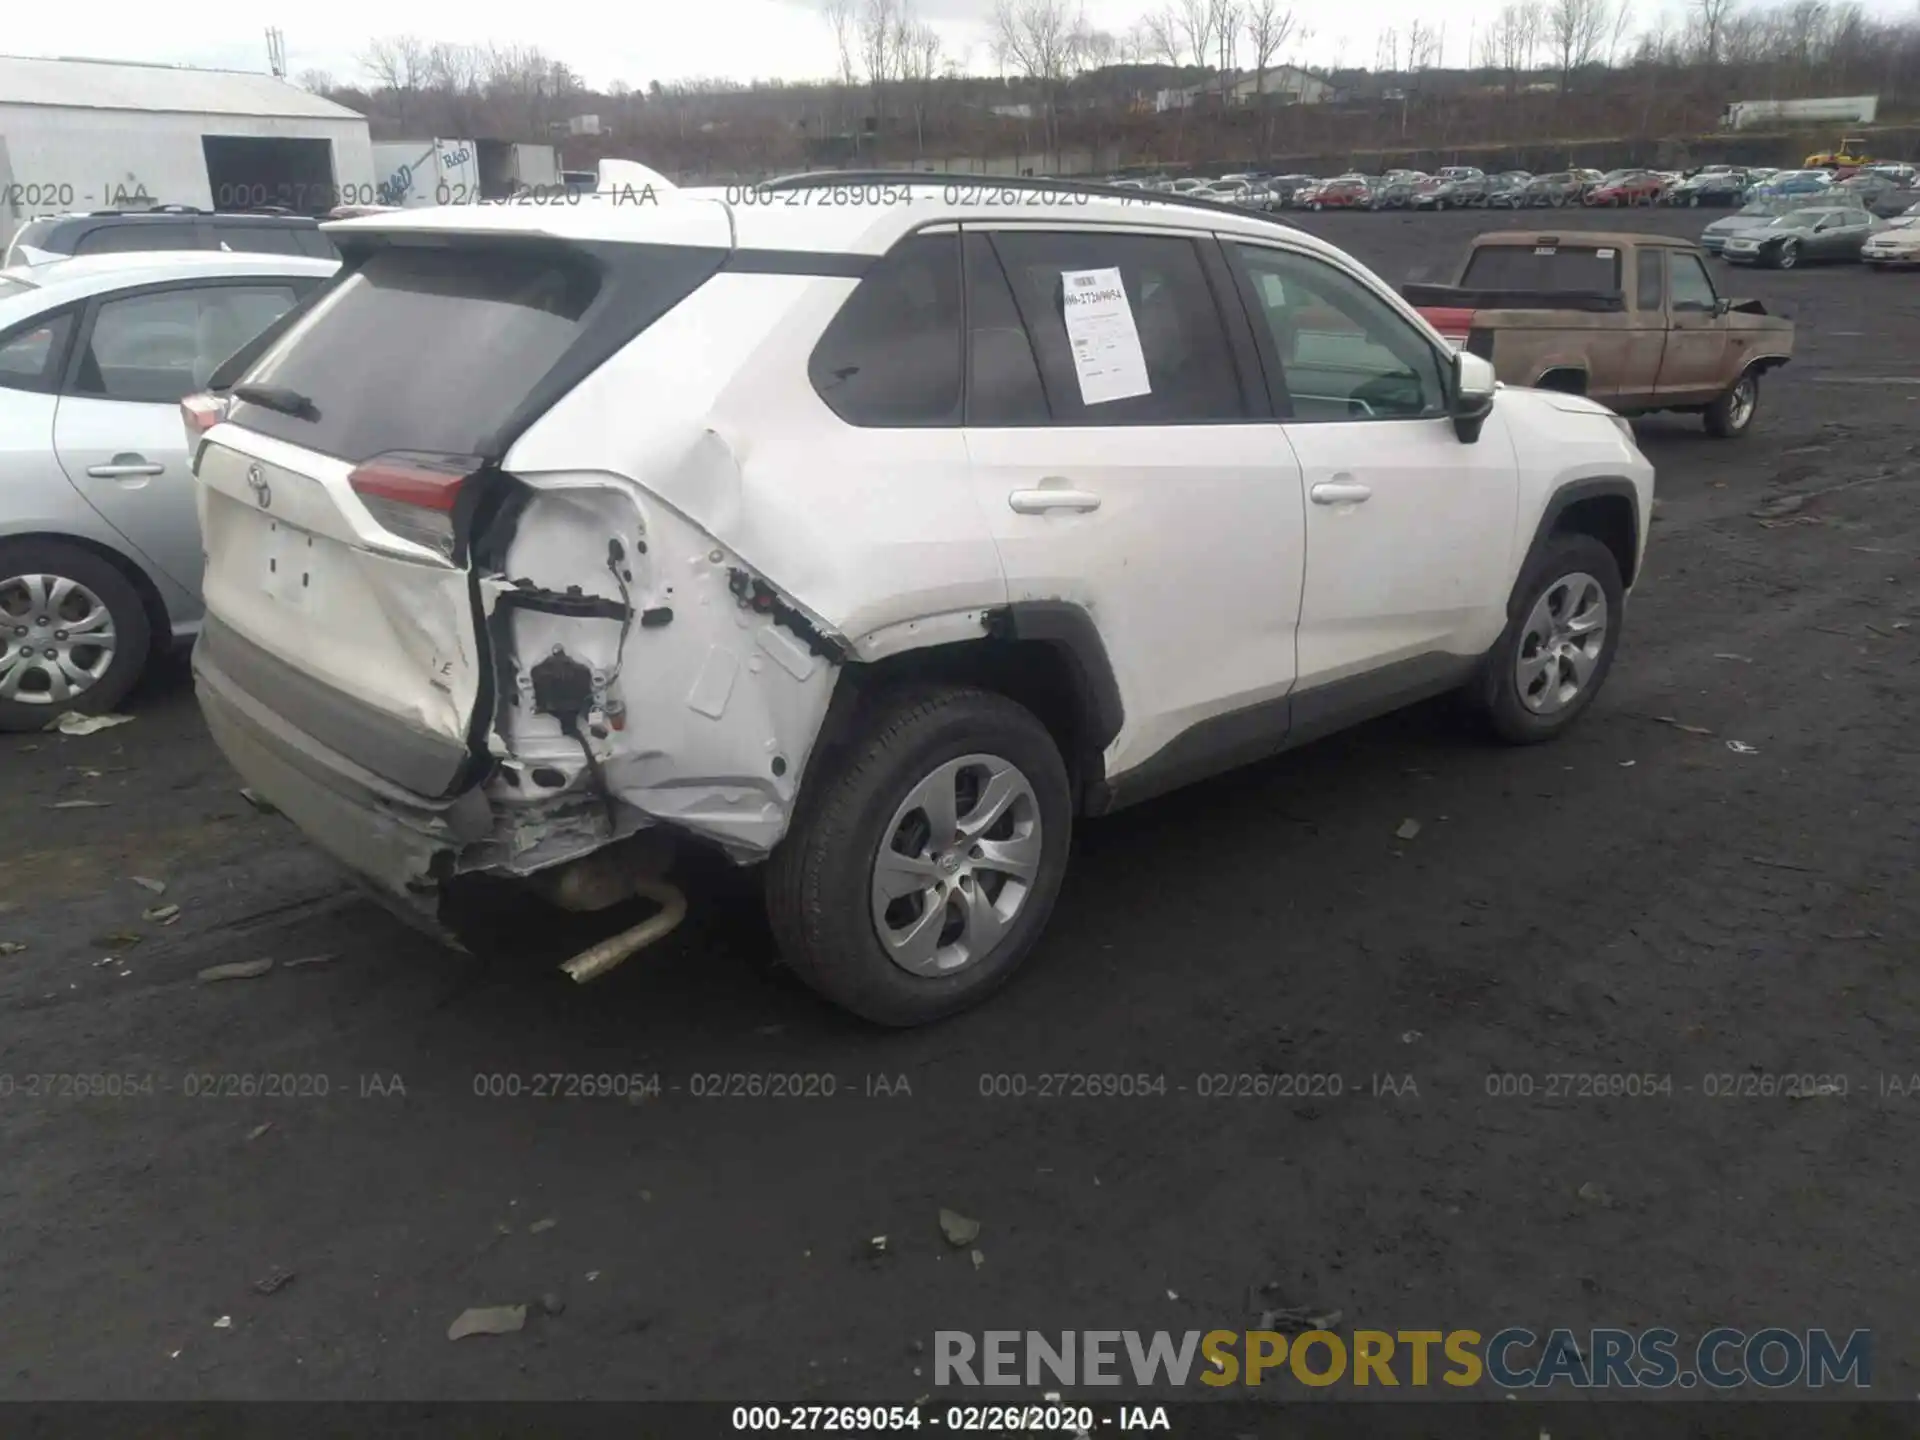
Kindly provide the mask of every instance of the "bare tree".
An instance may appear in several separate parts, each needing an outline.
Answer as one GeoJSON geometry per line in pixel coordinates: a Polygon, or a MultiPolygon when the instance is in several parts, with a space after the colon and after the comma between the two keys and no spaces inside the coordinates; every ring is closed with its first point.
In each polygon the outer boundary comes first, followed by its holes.
{"type": "Polygon", "coordinates": [[[371,39],[358,61],[378,89],[392,92],[397,119],[403,128],[407,123],[410,105],[430,81],[429,48],[418,38],[411,35],[371,39]]]}
{"type": "Polygon", "coordinates": [[[902,0],[863,0],[857,23],[860,53],[872,97],[872,107],[877,129],[883,125],[886,87],[897,77],[897,46],[901,32],[902,0]]]}
{"type": "Polygon", "coordinates": [[[820,0],[822,14],[833,36],[836,52],[836,76],[835,97],[836,125],[843,132],[847,127],[846,104],[848,95],[857,83],[854,54],[854,0],[820,0]]]}
{"type": "Polygon", "coordinates": [[[1632,0],[1616,0],[1607,49],[1606,62],[1609,68],[1613,68],[1616,64],[1620,48],[1631,24],[1634,11],[1632,0]]]}
{"type": "Polygon", "coordinates": [[[1546,29],[1560,76],[1561,91],[1566,91],[1573,72],[1594,62],[1602,53],[1611,18],[1609,0],[1550,0],[1546,13],[1546,29]]]}
{"type": "Polygon", "coordinates": [[[316,94],[326,94],[338,88],[331,73],[322,69],[308,69],[300,73],[295,82],[302,88],[316,94]]]}
{"type": "Polygon", "coordinates": [[[1703,63],[1710,66],[1718,64],[1721,56],[1725,29],[1734,11],[1734,0],[1691,0],[1692,24],[1696,54],[1703,63]]]}
{"type": "Polygon", "coordinates": [[[1406,34],[1406,71],[1410,73],[1431,68],[1435,62],[1439,43],[1439,32],[1434,25],[1419,19],[1410,22],[1406,34]]]}
{"type": "Polygon", "coordinates": [[[1179,16],[1170,6],[1144,16],[1141,22],[1149,47],[1148,53],[1177,69],[1188,65],[1185,35],[1179,16]]]}
{"type": "Polygon", "coordinates": [[[1248,0],[1245,28],[1255,69],[1255,93],[1257,103],[1264,103],[1265,78],[1274,58],[1296,29],[1296,18],[1293,9],[1284,7],[1281,0],[1248,0]]]}
{"type": "Polygon", "coordinates": [[[1088,29],[1076,5],[1070,9],[1070,0],[996,0],[992,23],[994,51],[1003,63],[1013,66],[1042,91],[1049,150],[1058,149],[1057,95],[1060,86],[1075,67],[1088,29]]]}
{"type": "Polygon", "coordinates": [[[1217,63],[1221,73],[1223,102],[1230,77],[1237,72],[1238,42],[1245,15],[1239,0],[1208,0],[1208,26],[1216,52],[1217,63]]]}
{"type": "Polygon", "coordinates": [[[1177,19],[1178,28],[1194,58],[1194,62],[1203,72],[1210,66],[1212,30],[1214,12],[1211,0],[1178,0],[1177,19]]]}
{"type": "Polygon", "coordinates": [[[900,55],[902,77],[911,87],[915,126],[916,158],[924,157],[926,124],[937,84],[943,72],[945,62],[943,42],[938,32],[930,24],[914,23],[904,37],[900,55]]]}

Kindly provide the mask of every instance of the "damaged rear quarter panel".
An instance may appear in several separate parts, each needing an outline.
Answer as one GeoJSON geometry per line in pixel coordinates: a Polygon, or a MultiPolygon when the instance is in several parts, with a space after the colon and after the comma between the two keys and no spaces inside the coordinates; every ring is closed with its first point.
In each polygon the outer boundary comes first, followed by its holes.
{"type": "Polygon", "coordinates": [[[836,668],[789,628],[735,594],[741,559],[629,481],[610,475],[551,474],[520,478],[537,492],[519,517],[503,574],[481,577],[481,594],[497,653],[501,693],[491,745],[520,783],[497,777],[489,789],[510,828],[513,869],[532,868],[592,847],[608,836],[605,824],[579,801],[593,786],[578,740],[536,705],[533,667],[558,655],[592,671],[594,723],[584,729],[609,793],[626,807],[709,839],[744,861],[764,854],[783,834],[807,756],[830,699],[836,668]],[[517,583],[551,595],[597,597],[631,616],[561,614],[512,602],[517,583]],[[622,559],[609,568],[609,541],[617,541],[622,559]],[[564,786],[541,785],[539,776],[565,775],[564,786]]]}

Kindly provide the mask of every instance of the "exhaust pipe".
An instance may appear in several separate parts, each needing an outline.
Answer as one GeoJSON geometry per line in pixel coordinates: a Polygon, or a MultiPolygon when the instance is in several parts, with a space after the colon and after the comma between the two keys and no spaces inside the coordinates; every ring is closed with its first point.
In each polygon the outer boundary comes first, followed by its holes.
{"type": "Polygon", "coordinates": [[[645,921],[582,952],[560,967],[576,982],[584,984],[607,973],[639,951],[668,935],[684,920],[687,910],[686,896],[678,887],[665,880],[636,876],[631,882],[631,892],[661,905],[661,911],[645,921]]]}

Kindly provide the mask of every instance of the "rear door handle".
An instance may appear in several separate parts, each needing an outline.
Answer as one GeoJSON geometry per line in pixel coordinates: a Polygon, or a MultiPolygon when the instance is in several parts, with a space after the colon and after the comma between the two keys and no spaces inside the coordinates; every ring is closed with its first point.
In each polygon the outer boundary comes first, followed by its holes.
{"type": "Polygon", "coordinates": [[[1080,490],[1060,488],[1041,488],[1012,491],[1008,496],[1010,507],[1016,512],[1024,514],[1037,514],[1057,510],[1088,512],[1098,509],[1101,503],[1099,495],[1080,490]]]}
{"type": "Polygon", "coordinates": [[[143,476],[157,476],[164,473],[166,467],[162,464],[149,462],[136,457],[127,457],[114,463],[89,466],[86,473],[97,478],[125,478],[143,476]]]}
{"type": "Polygon", "coordinates": [[[1313,502],[1325,505],[1362,503],[1371,497],[1371,488],[1365,484],[1349,481],[1318,482],[1311,489],[1310,494],[1313,502]]]}

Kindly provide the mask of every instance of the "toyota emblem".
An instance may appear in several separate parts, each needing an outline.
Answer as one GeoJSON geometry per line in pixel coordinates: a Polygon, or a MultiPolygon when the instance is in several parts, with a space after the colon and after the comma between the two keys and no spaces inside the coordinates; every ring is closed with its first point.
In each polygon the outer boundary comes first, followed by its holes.
{"type": "Polygon", "coordinates": [[[271,489],[259,465],[249,465],[245,478],[258,503],[263,509],[270,507],[272,499],[271,489]]]}

